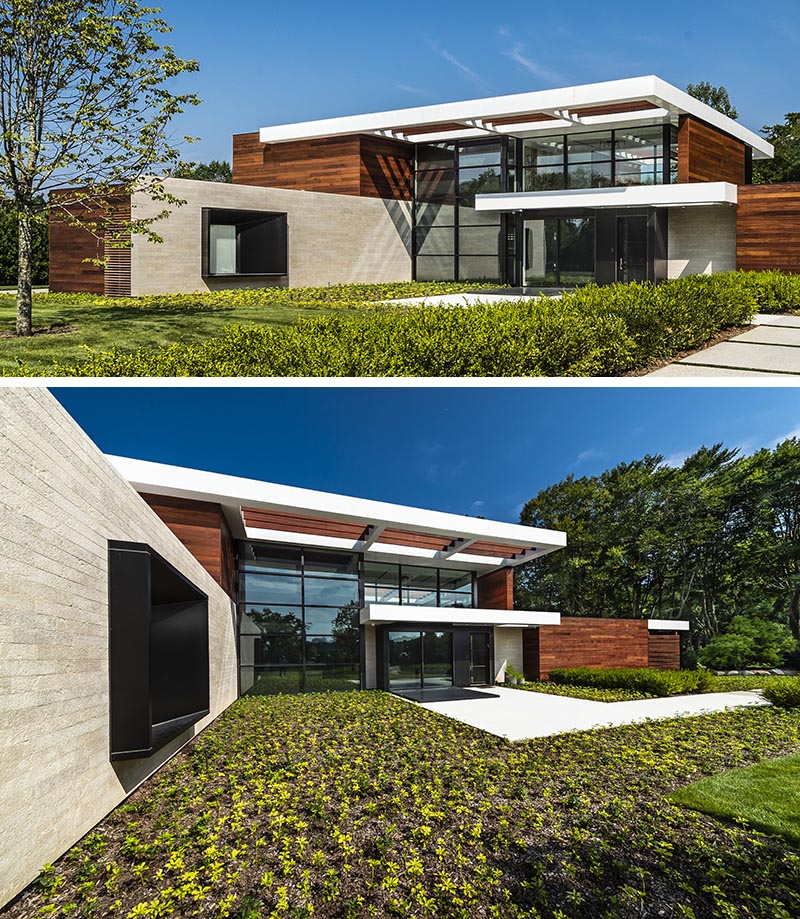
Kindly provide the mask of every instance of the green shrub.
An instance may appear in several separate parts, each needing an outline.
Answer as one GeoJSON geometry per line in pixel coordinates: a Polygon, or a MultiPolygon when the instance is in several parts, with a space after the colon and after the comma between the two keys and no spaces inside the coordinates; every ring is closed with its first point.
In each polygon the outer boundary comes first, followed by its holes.
{"type": "Polygon", "coordinates": [[[778,271],[752,271],[731,273],[731,277],[749,290],[755,299],[759,311],[765,313],[783,313],[800,310],[800,274],[785,274],[778,271]]]}
{"type": "Polygon", "coordinates": [[[763,696],[774,705],[783,708],[800,708],[800,677],[777,677],[763,688],[763,696]]]}
{"type": "Polygon", "coordinates": [[[712,683],[711,675],[704,671],[662,671],[645,668],[627,668],[605,669],[583,668],[558,668],[550,671],[549,676],[551,681],[557,684],[628,690],[653,696],[662,697],[710,691],[712,683]]]}
{"type": "MultiPolygon", "coordinates": [[[[230,326],[223,337],[196,343],[178,343],[159,350],[141,349],[131,354],[116,348],[76,364],[55,364],[47,375],[90,376],[429,376],[436,377],[509,376],[587,376],[620,374],[703,343],[721,328],[746,324],[756,309],[752,295],[728,275],[689,277],[655,286],[648,284],[613,285],[602,288],[591,285],[554,300],[544,297],[527,301],[457,308],[379,305],[350,315],[328,315],[302,320],[287,328],[230,326]]],[[[37,375],[23,364],[13,375],[37,375]]]]}
{"type": "Polygon", "coordinates": [[[778,675],[755,675],[751,676],[743,675],[723,675],[711,674],[711,691],[716,692],[750,691],[764,689],[774,683],[786,681],[787,677],[778,675]]]}
{"type": "Polygon", "coordinates": [[[540,682],[530,681],[518,686],[519,689],[551,695],[583,699],[601,702],[615,702],[641,700],[652,698],[650,694],[627,689],[605,688],[590,686],[564,685],[551,682],[540,682]]]}
{"type": "Polygon", "coordinates": [[[781,665],[791,653],[797,650],[797,642],[794,638],[789,627],[784,624],[759,618],[748,618],[744,616],[736,616],[730,623],[725,633],[714,637],[698,654],[698,661],[702,666],[717,670],[733,670],[751,666],[770,668],[781,665]]]}

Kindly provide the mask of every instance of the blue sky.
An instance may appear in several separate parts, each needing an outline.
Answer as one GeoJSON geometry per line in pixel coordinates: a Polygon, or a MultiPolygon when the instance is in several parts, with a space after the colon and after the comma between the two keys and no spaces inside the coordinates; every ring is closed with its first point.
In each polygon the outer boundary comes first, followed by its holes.
{"type": "Polygon", "coordinates": [[[387,4],[364,1],[269,3],[260,0],[164,2],[162,14],[175,28],[170,40],[182,56],[198,59],[202,72],[181,82],[206,101],[175,124],[181,133],[203,138],[186,152],[186,159],[229,158],[231,134],[256,130],[264,125],[518,92],[654,73],[682,88],[688,83],[707,80],[727,87],[745,125],[755,130],[800,107],[796,59],[800,36],[797,0],[772,0],[759,6],[730,0],[673,0],[668,4],[573,0],[569,3],[508,0],[501,4],[468,0],[387,4]]]}
{"type": "Polygon", "coordinates": [[[568,474],[593,475],[619,462],[658,452],[676,465],[700,446],[720,441],[748,452],[800,433],[800,401],[797,388],[558,388],[538,387],[382,388],[182,387],[148,388],[55,388],[54,394],[104,452],[370,498],[515,522],[525,501],[568,474]]]}

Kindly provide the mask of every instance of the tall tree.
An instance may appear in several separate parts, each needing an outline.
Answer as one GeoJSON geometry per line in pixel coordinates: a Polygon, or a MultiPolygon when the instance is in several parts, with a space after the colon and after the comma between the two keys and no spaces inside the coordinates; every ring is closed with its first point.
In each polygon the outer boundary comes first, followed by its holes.
{"type": "Polygon", "coordinates": [[[727,89],[723,86],[715,86],[706,80],[696,84],[689,83],[686,88],[687,93],[734,120],[738,119],[738,112],[731,102],[727,89]]]}
{"type": "Polygon", "coordinates": [[[232,183],[232,170],[230,162],[218,160],[212,160],[207,163],[195,162],[187,162],[179,164],[170,173],[171,177],[201,181],[223,183],[232,183]]]}
{"type": "Polygon", "coordinates": [[[790,182],[800,182],[800,112],[786,114],[784,123],[764,126],[760,131],[775,148],[775,157],[770,160],[759,160],[753,163],[753,181],[758,184],[790,182]]]}
{"type": "MultiPolygon", "coordinates": [[[[35,201],[60,186],[79,189],[50,201],[64,220],[78,223],[114,245],[124,245],[131,231],[144,233],[157,240],[150,221],[133,220],[112,232],[109,196],[130,191],[160,165],[176,163],[180,157],[175,143],[167,134],[168,124],[187,106],[200,102],[193,94],[174,94],[168,89],[171,79],[198,69],[195,61],[180,59],[169,45],[160,44],[160,37],[172,30],[154,8],[142,6],[135,0],[0,0],[0,194],[14,209],[19,225],[17,335],[32,335],[32,226],[37,217],[35,201]]],[[[147,183],[148,193],[157,200],[170,201],[157,179],[147,183]]]]}

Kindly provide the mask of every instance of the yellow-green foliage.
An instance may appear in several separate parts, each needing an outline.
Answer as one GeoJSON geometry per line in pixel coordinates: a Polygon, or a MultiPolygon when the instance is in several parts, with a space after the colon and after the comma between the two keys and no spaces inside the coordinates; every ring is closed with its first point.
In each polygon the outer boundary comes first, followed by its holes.
{"type": "MultiPolygon", "coordinates": [[[[588,286],[556,299],[543,297],[526,301],[452,308],[386,305],[366,311],[301,320],[289,328],[231,326],[221,338],[128,353],[118,348],[75,364],[56,364],[47,374],[87,376],[586,376],[620,374],[701,344],[721,329],[748,323],[756,310],[754,294],[733,275],[691,276],[656,286],[645,284],[588,286]]],[[[39,373],[22,365],[16,373],[29,376],[39,373]]]]}
{"type": "Polygon", "coordinates": [[[711,691],[713,684],[713,677],[706,671],[662,671],[645,668],[623,668],[605,669],[583,668],[560,668],[549,671],[550,680],[557,684],[582,686],[606,689],[620,689],[643,693],[650,696],[665,697],[689,693],[706,692],[711,691]]]}
{"type": "Polygon", "coordinates": [[[800,750],[800,713],[769,707],[624,726],[511,743],[381,692],[350,692],[240,699],[182,752],[57,862],[3,914],[5,919],[71,914],[86,918],[222,916],[273,919],[535,919],[791,919],[800,915],[800,852],[782,840],[769,839],[742,825],[719,823],[670,803],[669,792],[699,778],[800,750]]]}
{"type": "Polygon", "coordinates": [[[772,704],[784,708],[800,708],[800,677],[777,677],[763,688],[763,694],[772,704]]]}

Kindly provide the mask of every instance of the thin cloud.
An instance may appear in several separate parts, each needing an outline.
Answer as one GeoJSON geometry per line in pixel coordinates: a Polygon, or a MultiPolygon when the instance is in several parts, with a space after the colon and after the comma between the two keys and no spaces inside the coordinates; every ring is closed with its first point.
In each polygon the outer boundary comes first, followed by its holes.
{"type": "Polygon", "coordinates": [[[502,53],[542,80],[553,83],[563,82],[562,77],[542,66],[530,58],[525,53],[525,45],[518,42],[509,50],[502,53]]]}
{"type": "Polygon", "coordinates": [[[400,91],[420,97],[429,99],[433,97],[431,93],[425,90],[410,85],[399,83],[401,84],[395,84],[395,88],[400,91]]]}
{"type": "Polygon", "coordinates": [[[800,438],[800,426],[797,426],[788,432],[777,437],[770,441],[766,446],[770,449],[774,449],[780,444],[789,439],[800,438]]]}
{"type": "Polygon", "coordinates": [[[605,459],[608,455],[604,450],[594,447],[590,447],[580,452],[571,466],[571,468],[575,468],[583,464],[605,459]]]}
{"type": "Polygon", "coordinates": [[[689,457],[692,454],[688,451],[683,451],[674,453],[664,458],[663,465],[672,468],[681,468],[689,457]]]}
{"type": "Polygon", "coordinates": [[[449,63],[469,79],[485,90],[489,88],[478,74],[444,48],[434,44],[432,46],[434,51],[447,62],[449,63]]]}

